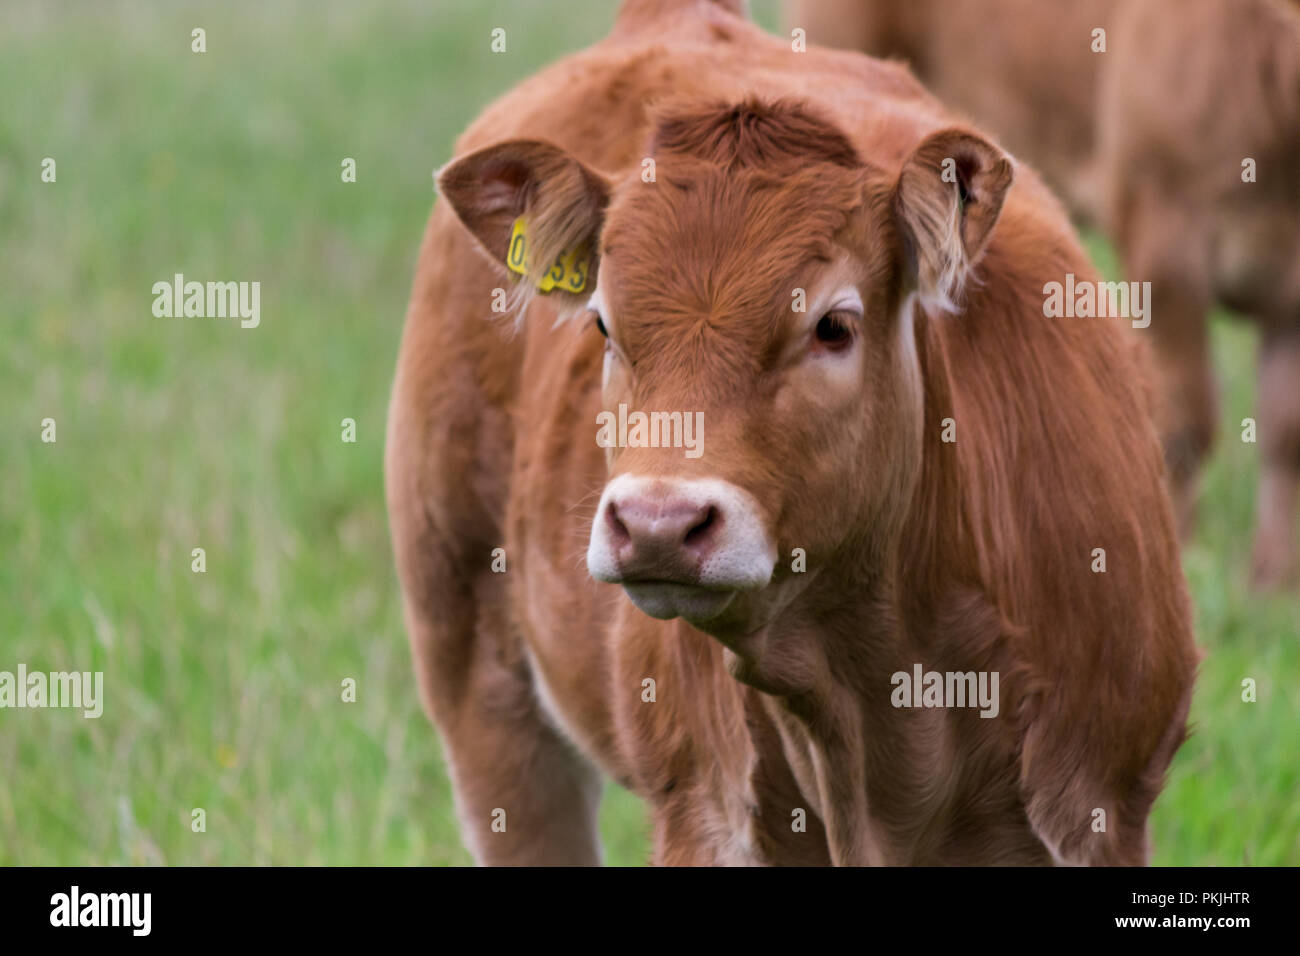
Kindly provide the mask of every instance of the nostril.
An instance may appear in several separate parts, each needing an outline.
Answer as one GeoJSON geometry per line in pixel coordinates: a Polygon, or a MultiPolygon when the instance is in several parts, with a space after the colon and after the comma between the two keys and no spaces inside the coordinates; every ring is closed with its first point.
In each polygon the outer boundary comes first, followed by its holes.
{"type": "Polygon", "coordinates": [[[692,547],[697,547],[704,543],[716,526],[721,522],[717,510],[714,506],[709,506],[705,511],[703,517],[687,531],[684,540],[685,545],[692,547]]]}
{"type": "Polygon", "coordinates": [[[606,523],[616,544],[621,544],[631,540],[630,533],[618,514],[616,504],[610,500],[605,512],[606,523]]]}

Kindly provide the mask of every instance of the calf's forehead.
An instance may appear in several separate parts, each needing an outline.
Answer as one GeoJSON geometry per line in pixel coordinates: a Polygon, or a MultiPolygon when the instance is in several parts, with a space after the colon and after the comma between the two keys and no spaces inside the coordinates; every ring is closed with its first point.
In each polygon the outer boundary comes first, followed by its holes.
{"type": "Polygon", "coordinates": [[[601,240],[601,300],[632,349],[654,336],[700,332],[701,325],[718,333],[743,330],[750,341],[760,346],[776,335],[784,316],[790,312],[795,290],[844,254],[841,243],[847,226],[865,203],[863,177],[858,171],[820,164],[783,177],[764,171],[729,170],[702,164],[665,169],[662,162],[657,182],[644,183],[638,178],[620,187],[610,206],[601,240]]]}

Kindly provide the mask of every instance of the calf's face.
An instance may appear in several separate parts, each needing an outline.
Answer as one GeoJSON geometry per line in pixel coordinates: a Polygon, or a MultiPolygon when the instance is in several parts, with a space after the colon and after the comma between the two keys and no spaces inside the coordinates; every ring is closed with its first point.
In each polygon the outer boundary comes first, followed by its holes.
{"type": "Polygon", "coordinates": [[[945,129],[924,140],[894,176],[861,159],[841,133],[797,106],[748,103],[665,116],[651,146],[657,175],[612,182],[545,144],[518,142],[492,147],[450,165],[439,181],[461,217],[490,251],[503,255],[514,219],[526,214],[542,263],[581,246],[592,250],[590,285],[569,305],[604,341],[602,422],[592,436],[606,447],[609,476],[594,517],[586,563],[593,578],[620,584],[637,607],[655,618],[682,617],[704,631],[724,637],[758,630],[822,570],[878,557],[901,523],[919,466],[923,383],[911,324],[915,297],[936,310],[952,310],[963,280],[988,238],[1011,179],[1010,162],[993,146],[970,133],[945,129]]]}

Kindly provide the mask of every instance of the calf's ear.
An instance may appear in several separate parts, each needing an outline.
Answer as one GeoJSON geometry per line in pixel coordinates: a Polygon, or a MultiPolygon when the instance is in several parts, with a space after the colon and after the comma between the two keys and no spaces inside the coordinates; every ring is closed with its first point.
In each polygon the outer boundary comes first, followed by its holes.
{"type": "Polygon", "coordinates": [[[925,305],[947,311],[957,311],[962,289],[992,233],[1013,177],[1013,161],[996,146],[974,133],[958,129],[942,129],[927,136],[904,163],[894,193],[894,213],[904,234],[919,294],[925,305]]]}
{"type": "Polygon", "coordinates": [[[524,278],[529,288],[575,294],[594,289],[597,240],[612,187],[608,180],[563,150],[544,141],[510,140],[474,151],[447,164],[436,174],[440,194],[450,203],[459,219],[493,258],[524,278]]]}

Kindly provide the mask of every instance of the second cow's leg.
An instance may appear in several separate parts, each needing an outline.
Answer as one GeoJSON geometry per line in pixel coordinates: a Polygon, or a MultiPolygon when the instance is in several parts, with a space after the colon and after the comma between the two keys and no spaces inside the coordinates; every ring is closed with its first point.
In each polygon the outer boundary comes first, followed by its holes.
{"type": "Polygon", "coordinates": [[[1183,212],[1155,186],[1146,184],[1133,190],[1133,199],[1119,230],[1127,281],[1151,282],[1149,302],[1150,334],[1157,367],[1157,422],[1164,444],[1166,463],[1181,535],[1186,540],[1195,522],[1197,479],[1215,439],[1218,399],[1211,359],[1208,320],[1210,301],[1205,244],[1199,241],[1195,218],[1183,212]]]}
{"type": "Polygon", "coordinates": [[[1261,341],[1259,365],[1258,438],[1261,458],[1252,575],[1253,583],[1259,588],[1274,588],[1294,583],[1297,575],[1295,528],[1297,509],[1297,490],[1300,485],[1300,320],[1264,329],[1261,341]]]}

